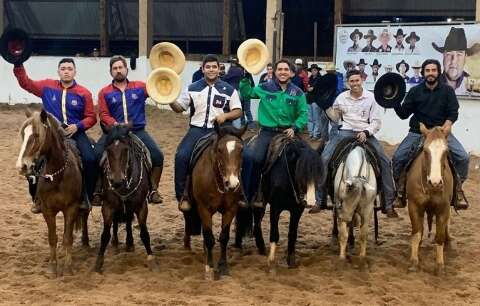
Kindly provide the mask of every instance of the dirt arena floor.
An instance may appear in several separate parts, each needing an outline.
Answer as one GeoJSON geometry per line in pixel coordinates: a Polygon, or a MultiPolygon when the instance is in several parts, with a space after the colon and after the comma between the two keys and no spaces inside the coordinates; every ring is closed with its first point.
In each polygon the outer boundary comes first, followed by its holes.
{"type": "MultiPolygon", "coordinates": [[[[300,222],[297,250],[298,269],[288,269],[285,263],[287,223],[288,213],[282,214],[280,246],[277,253],[279,265],[276,275],[266,273],[266,257],[257,255],[253,239],[247,238],[245,244],[247,251],[243,256],[233,247],[229,247],[229,255],[231,276],[217,281],[208,282],[203,279],[203,251],[201,237],[193,238],[193,251],[183,250],[183,217],[177,209],[173,191],[173,161],[176,147],[186,130],[188,121],[185,116],[149,108],[149,130],[160,145],[165,155],[165,171],[160,186],[165,200],[162,205],[150,206],[148,222],[154,252],[160,267],[160,272],[150,272],[146,266],[146,255],[138,235],[138,228],[134,227],[135,249],[133,253],[124,252],[123,243],[116,255],[111,248],[107,249],[103,275],[92,272],[102,229],[101,209],[94,207],[89,221],[90,249],[81,249],[78,233],[75,240],[73,262],[74,276],[49,279],[46,274],[48,257],[47,228],[42,216],[30,214],[30,200],[25,179],[19,176],[14,167],[20,144],[17,130],[25,118],[23,106],[1,105],[0,113],[0,305],[7,305],[224,305],[480,305],[480,232],[479,185],[480,179],[479,158],[471,157],[470,178],[464,186],[472,208],[458,215],[454,213],[451,228],[456,239],[452,249],[446,252],[447,275],[442,278],[434,276],[434,250],[432,239],[425,237],[420,251],[421,271],[417,273],[408,273],[410,223],[406,209],[399,209],[400,219],[390,220],[380,215],[381,245],[374,245],[372,229],[367,250],[369,261],[369,271],[360,271],[355,265],[355,257],[346,269],[338,269],[337,248],[330,245],[331,214],[326,212],[315,215],[304,214],[300,222]]],[[[268,214],[263,223],[264,239],[269,240],[268,214]]],[[[63,217],[59,214],[57,231],[61,240],[63,217]]],[[[217,238],[220,220],[217,216],[215,220],[217,238]]],[[[98,126],[89,134],[98,138],[98,126]]],[[[218,258],[219,246],[217,242],[214,253],[218,258]]],[[[387,145],[387,150],[390,154],[395,147],[387,145]]],[[[122,226],[120,240],[125,240],[122,226]]]]}

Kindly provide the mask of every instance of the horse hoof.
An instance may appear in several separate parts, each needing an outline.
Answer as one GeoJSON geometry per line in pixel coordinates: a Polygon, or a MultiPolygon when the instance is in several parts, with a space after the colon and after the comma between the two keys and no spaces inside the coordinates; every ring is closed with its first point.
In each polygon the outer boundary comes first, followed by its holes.
{"type": "Polygon", "coordinates": [[[294,256],[288,256],[287,259],[287,264],[289,269],[293,269],[298,267],[298,265],[294,256]]]}
{"type": "Polygon", "coordinates": [[[209,268],[209,270],[207,271],[205,271],[204,277],[206,281],[214,281],[215,279],[215,272],[213,268],[209,268]]]}
{"type": "Polygon", "coordinates": [[[126,248],[126,252],[134,252],[135,250],[135,249],[134,245],[128,246],[127,244],[126,248]]]}
{"type": "Polygon", "coordinates": [[[418,265],[413,264],[408,268],[408,272],[414,273],[418,272],[418,265]]]}
{"type": "Polygon", "coordinates": [[[261,247],[258,249],[258,254],[264,256],[268,255],[267,254],[267,252],[265,246],[261,247]]]}
{"type": "Polygon", "coordinates": [[[441,277],[446,275],[445,266],[443,265],[436,265],[435,268],[435,275],[441,277]]]}
{"type": "Polygon", "coordinates": [[[55,263],[49,263],[47,270],[47,274],[51,277],[53,278],[57,277],[57,264],[55,263]]]}
{"type": "Polygon", "coordinates": [[[229,276],[230,274],[228,266],[224,265],[220,265],[219,264],[218,269],[219,276],[229,276]]]}
{"type": "Polygon", "coordinates": [[[71,266],[64,266],[63,272],[63,276],[73,276],[73,270],[71,266]]]}
{"type": "Polygon", "coordinates": [[[147,264],[150,270],[150,271],[155,272],[160,272],[159,267],[155,258],[153,255],[149,255],[147,258],[147,264]]]}

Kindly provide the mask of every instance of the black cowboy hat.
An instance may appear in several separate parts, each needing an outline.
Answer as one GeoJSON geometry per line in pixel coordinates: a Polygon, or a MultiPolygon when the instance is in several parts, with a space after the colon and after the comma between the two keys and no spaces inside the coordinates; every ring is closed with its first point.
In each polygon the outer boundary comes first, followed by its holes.
{"type": "Polygon", "coordinates": [[[30,39],[28,34],[23,30],[18,28],[10,28],[5,30],[0,39],[0,53],[4,59],[8,62],[12,64],[18,65],[23,63],[30,57],[32,50],[32,43],[30,39]]]}
{"type": "Polygon", "coordinates": [[[381,106],[385,108],[393,108],[400,105],[405,95],[406,91],[406,85],[405,81],[401,75],[397,73],[389,72],[383,75],[376,81],[374,89],[374,94],[376,102],[381,106]]]}
{"type": "Polygon", "coordinates": [[[309,69],[308,67],[308,71],[311,71],[313,69],[317,69],[319,71],[323,69],[321,68],[316,64],[312,64],[310,67],[309,69]]]}
{"type": "Polygon", "coordinates": [[[397,31],[396,35],[393,35],[395,38],[400,35],[403,36],[405,36],[402,29],[398,28],[400,29],[397,29],[397,31]]]}
{"type": "Polygon", "coordinates": [[[315,100],[320,107],[324,110],[332,106],[336,96],[337,84],[337,75],[328,73],[319,78],[315,86],[314,92],[315,100]]]}
{"type": "Polygon", "coordinates": [[[402,61],[396,64],[396,68],[398,72],[399,71],[399,67],[401,64],[405,64],[406,68],[406,71],[404,72],[408,72],[408,71],[410,67],[410,65],[408,63],[407,64],[403,58],[402,61]]]}
{"type": "Polygon", "coordinates": [[[380,67],[379,68],[383,65],[379,64],[379,63],[377,59],[374,59],[373,63],[372,64],[371,66],[370,64],[371,67],[376,66],[380,67]]]}
{"type": "Polygon", "coordinates": [[[447,52],[450,51],[460,51],[467,50],[467,42],[465,33],[463,28],[458,28],[452,27],[449,33],[446,38],[444,47],[440,47],[434,42],[432,42],[432,45],[435,50],[441,53],[447,52]]]}
{"type": "Polygon", "coordinates": [[[411,32],[405,39],[406,43],[410,44],[408,43],[410,43],[410,39],[413,38],[415,38],[417,42],[418,40],[419,42],[420,38],[421,37],[417,36],[416,32],[411,32]]]}
{"type": "Polygon", "coordinates": [[[365,65],[369,64],[368,63],[367,64],[363,58],[361,59],[360,59],[358,64],[356,65],[361,65],[361,64],[365,65]]]}
{"type": "Polygon", "coordinates": [[[356,34],[360,35],[359,36],[359,39],[362,39],[363,35],[363,33],[358,30],[360,29],[355,29],[354,32],[353,31],[350,35],[350,39],[353,40],[353,36],[356,34]]]}
{"type": "Polygon", "coordinates": [[[347,70],[348,66],[356,67],[354,66],[356,66],[356,62],[353,60],[345,60],[343,63],[344,69],[347,70]]]}
{"type": "Polygon", "coordinates": [[[371,39],[373,40],[377,39],[377,37],[374,33],[372,29],[369,29],[367,33],[363,38],[365,39],[369,38],[373,38],[371,39]]]}

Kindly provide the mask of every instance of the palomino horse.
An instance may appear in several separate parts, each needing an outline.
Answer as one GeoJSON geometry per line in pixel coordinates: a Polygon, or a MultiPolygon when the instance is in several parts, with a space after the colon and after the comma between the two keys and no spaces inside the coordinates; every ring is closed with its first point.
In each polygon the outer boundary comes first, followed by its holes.
{"type": "Polygon", "coordinates": [[[349,231],[346,226],[350,224],[351,241],[353,241],[353,222],[358,221],[360,228],[360,265],[362,268],[365,264],[368,232],[370,221],[374,211],[374,204],[377,197],[377,182],[375,173],[373,168],[367,159],[365,148],[358,144],[353,150],[349,152],[345,160],[341,162],[335,173],[334,182],[334,219],[334,233],[336,230],[337,220],[339,225],[340,259],[344,263],[346,259],[346,250],[349,239],[349,231]]]}
{"type": "MultiPolygon", "coordinates": [[[[231,223],[237,212],[238,202],[241,198],[240,175],[242,160],[243,145],[242,136],[246,130],[246,126],[240,130],[230,126],[218,126],[215,122],[216,139],[205,149],[193,168],[189,193],[189,200],[192,208],[190,213],[197,215],[201,222],[201,229],[203,234],[205,255],[205,278],[211,280],[215,278],[212,250],[215,242],[212,230],[212,216],[217,212],[222,213],[222,224],[220,236],[221,254],[217,268],[219,276],[228,274],[228,267],[226,251],[229,239],[231,223]]],[[[188,231],[185,237],[185,247],[190,248],[190,239],[188,231]]]]}
{"type": "Polygon", "coordinates": [[[406,184],[406,194],[408,202],[408,208],[412,226],[411,249],[411,264],[410,271],[417,271],[419,262],[418,255],[419,246],[423,236],[424,216],[426,212],[430,224],[433,217],[435,215],[436,231],[435,235],[436,249],[436,265],[435,270],[436,274],[440,274],[444,273],[444,256],[443,252],[445,242],[449,240],[449,234],[448,227],[450,215],[450,206],[454,192],[454,178],[448,160],[448,144],[447,140],[448,134],[439,127],[428,129],[420,122],[420,130],[425,139],[422,152],[416,157],[407,173],[406,184]]]}
{"type": "Polygon", "coordinates": [[[146,223],[148,212],[147,197],[150,189],[149,172],[149,167],[146,159],[148,155],[145,148],[133,140],[134,135],[130,134],[130,125],[120,124],[112,127],[108,132],[105,151],[102,158],[102,162],[104,172],[102,180],[104,193],[103,197],[102,213],[104,222],[104,226],[101,238],[101,244],[98,253],[95,268],[95,272],[101,272],[104,261],[104,254],[111,237],[110,231],[113,222],[113,238],[112,243],[115,249],[118,245],[117,231],[119,222],[126,222],[126,245],[127,251],[133,251],[134,247],[132,231],[132,224],[134,213],[137,217],[140,229],[140,237],[147,253],[147,261],[151,270],[157,270],[157,266],[151,249],[150,238],[146,223]]]}
{"type": "Polygon", "coordinates": [[[21,174],[26,175],[33,165],[35,161],[41,158],[45,160],[45,164],[35,176],[38,182],[36,196],[41,204],[41,210],[48,227],[48,236],[50,248],[50,257],[47,271],[55,277],[57,273],[57,260],[56,251],[57,245],[56,222],[56,215],[61,211],[64,216],[64,226],[63,245],[65,252],[63,271],[64,276],[73,274],[72,265],[72,257],[73,229],[83,227],[82,236],[82,244],[88,247],[88,233],[87,226],[88,212],[79,213],[79,209],[82,199],[82,182],[81,161],[74,143],[66,138],[63,129],[57,119],[44,110],[32,113],[27,109],[27,119],[22,125],[20,131],[23,143],[16,164],[21,174]]]}

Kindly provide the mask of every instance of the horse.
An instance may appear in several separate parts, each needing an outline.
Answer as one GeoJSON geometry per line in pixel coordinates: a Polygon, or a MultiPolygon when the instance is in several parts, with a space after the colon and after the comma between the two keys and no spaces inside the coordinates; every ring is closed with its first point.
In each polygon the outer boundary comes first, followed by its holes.
{"type": "Polygon", "coordinates": [[[102,272],[104,261],[104,254],[111,237],[111,227],[113,222],[113,235],[112,244],[114,248],[118,248],[118,225],[121,221],[126,223],[126,251],[134,251],[132,228],[132,223],[135,213],[140,229],[140,237],[147,253],[147,263],[152,272],[158,269],[150,244],[150,237],[146,223],[148,214],[147,198],[150,190],[149,170],[148,153],[139,139],[134,139],[134,135],[130,133],[131,124],[119,124],[106,129],[107,134],[106,147],[101,160],[103,171],[102,181],[103,197],[102,213],[104,225],[101,237],[101,243],[95,265],[95,272],[102,272]]]}
{"type": "Polygon", "coordinates": [[[205,279],[212,280],[230,273],[227,260],[227,246],[229,239],[231,223],[238,210],[238,203],[242,195],[242,191],[240,187],[240,174],[242,162],[243,143],[242,136],[247,129],[246,125],[240,129],[227,125],[220,126],[215,122],[214,127],[215,132],[213,140],[205,149],[193,166],[191,177],[191,182],[187,183],[191,210],[185,215],[186,225],[186,231],[184,240],[186,248],[190,248],[190,235],[199,234],[201,229],[203,235],[205,256],[205,279]],[[212,216],[217,212],[222,213],[221,233],[219,239],[221,247],[221,255],[215,272],[212,251],[215,241],[212,231],[212,216]],[[199,222],[188,221],[195,219],[199,222]],[[190,226],[193,230],[187,230],[190,226]]]}
{"type": "Polygon", "coordinates": [[[61,211],[64,216],[64,223],[63,246],[65,253],[63,271],[63,275],[73,275],[72,259],[73,229],[82,229],[82,245],[87,248],[89,243],[87,223],[88,217],[88,212],[80,212],[79,208],[83,199],[82,190],[82,166],[79,153],[73,141],[68,139],[59,121],[44,110],[33,112],[27,109],[26,114],[27,118],[23,123],[20,129],[22,144],[16,163],[16,167],[22,175],[28,175],[34,166],[35,161],[42,159],[44,163],[38,172],[33,174],[37,184],[35,197],[39,200],[42,213],[48,228],[48,237],[50,248],[50,256],[47,271],[53,277],[57,277],[57,253],[56,215],[61,211]]]}
{"type": "Polygon", "coordinates": [[[436,250],[436,259],[435,274],[445,274],[444,256],[443,252],[445,243],[451,239],[449,233],[450,205],[453,199],[454,193],[454,177],[448,161],[448,133],[440,127],[427,128],[420,122],[420,130],[424,138],[423,149],[414,160],[407,172],[406,183],[406,194],[409,214],[412,226],[410,266],[408,270],[413,272],[417,271],[419,262],[418,253],[419,246],[423,236],[424,215],[427,214],[429,228],[431,228],[433,217],[435,215],[436,230],[435,234],[436,250]]]}
{"type": "Polygon", "coordinates": [[[340,244],[339,257],[342,263],[346,262],[346,255],[347,241],[352,247],[354,243],[353,230],[354,223],[360,226],[360,267],[364,267],[366,263],[366,253],[369,224],[374,211],[375,203],[377,196],[377,181],[375,172],[372,164],[368,161],[365,148],[360,144],[354,143],[355,147],[347,155],[345,160],[341,162],[336,170],[334,177],[334,193],[333,200],[334,204],[333,211],[334,225],[332,238],[339,234],[339,242],[340,244]]]}

